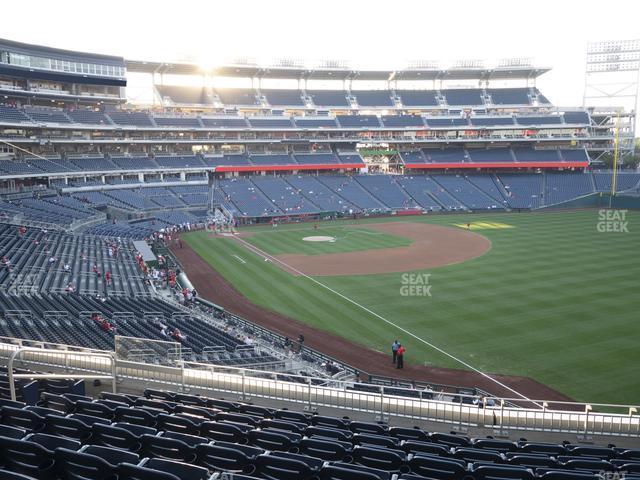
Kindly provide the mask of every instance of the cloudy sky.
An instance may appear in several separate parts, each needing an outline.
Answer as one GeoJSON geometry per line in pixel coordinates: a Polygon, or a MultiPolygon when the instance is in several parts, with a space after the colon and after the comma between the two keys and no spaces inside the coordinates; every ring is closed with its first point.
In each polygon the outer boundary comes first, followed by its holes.
{"type": "Polygon", "coordinates": [[[557,106],[581,105],[584,86],[584,67],[586,44],[592,41],[640,38],[640,0],[611,0],[607,2],[584,0],[540,0],[532,2],[513,0],[388,1],[366,0],[183,0],[179,1],[115,0],[100,2],[77,0],[44,1],[32,0],[28,2],[3,2],[1,38],[64,48],[120,55],[130,59],[165,60],[190,60],[210,65],[241,57],[268,64],[270,59],[289,58],[311,61],[329,59],[345,60],[357,68],[400,68],[413,60],[437,60],[447,63],[460,59],[480,59],[491,62],[510,57],[529,57],[538,65],[552,67],[552,71],[541,78],[538,85],[557,106]]]}

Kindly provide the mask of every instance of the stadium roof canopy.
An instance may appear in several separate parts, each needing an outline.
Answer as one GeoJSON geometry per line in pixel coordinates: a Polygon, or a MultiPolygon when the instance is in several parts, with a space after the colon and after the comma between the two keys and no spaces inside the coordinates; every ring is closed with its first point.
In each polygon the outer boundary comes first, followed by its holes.
{"type": "Polygon", "coordinates": [[[124,64],[124,59],[118,56],[90,53],[63,49],[31,44],[4,39],[0,39],[0,50],[6,50],[14,53],[26,55],[34,55],[54,59],[66,61],[79,61],[99,63],[109,65],[115,65],[120,66],[124,64]]]}
{"type": "Polygon", "coordinates": [[[173,62],[169,63],[133,60],[126,60],[127,71],[133,72],[172,74],[195,75],[207,73],[213,76],[224,77],[291,79],[322,80],[453,80],[476,79],[482,80],[535,78],[549,71],[551,68],[541,68],[529,66],[522,66],[487,68],[412,68],[400,70],[358,70],[350,68],[339,68],[325,67],[313,68],[278,66],[266,67],[255,65],[230,65],[206,68],[194,63],[173,62]]]}

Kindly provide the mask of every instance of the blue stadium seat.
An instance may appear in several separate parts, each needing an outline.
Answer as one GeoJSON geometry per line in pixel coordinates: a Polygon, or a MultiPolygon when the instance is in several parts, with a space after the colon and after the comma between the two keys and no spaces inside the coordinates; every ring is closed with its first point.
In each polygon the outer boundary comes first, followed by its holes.
{"type": "Polygon", "coordinates": [[[140,466],[123,463],[118,466],[117,475],[118,480],[182,480],[174,474],[140,466]]]}
{"type": "Polygon", "coordinates": [[[210,476],[208,470],[205,468],[180,462],[156,458],[152,458],[143,464],[143,467],[158,471],[165,472],[176,476],[181,480],[207,480],[210,476]]]}
{"type": "Polygon", "coordinates": [[[52,452],[37,443],[25,440],[20,440],[3,437],[0,437],[0,467],[21,474],[25,474],[40,480],[47,480],[55,478],[55,461],[52,452]]]}
{"type": "Polygon", "coordinates": [[[307,463],[297,459],[280,457],[272,455],[260,455],[253,461],[257,475],[267,480],[309,480],[313,472],[311,468],[307,463]]]}
{"type": "Polygon", "coordinates": [[[63,448],[59,448],[54,453],[54,457],[56,465],[56,469],[61,478],[71,480],[106,480],[116,478],[116,467],[99,457],[85,452],[80,452],[63,448]]]}
{"type": "Polygon", "coordinates": [[[211,470],[221,470],[242,473],[253,472],[253,463],[254,457],[248,455],[243,451],[239,449],[226,446],[222,446],[215,444],[202,444],[195,447],[197,458],[195,462],[197,465],[202,466],[211,470]]]}

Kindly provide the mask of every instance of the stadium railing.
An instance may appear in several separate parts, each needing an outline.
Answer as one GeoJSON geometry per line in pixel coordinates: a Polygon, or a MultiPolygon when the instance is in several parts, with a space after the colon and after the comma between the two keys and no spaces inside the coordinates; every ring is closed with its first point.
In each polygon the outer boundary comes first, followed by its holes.
{"type": "MultiPolygon", "coordinates": [[[[640,438],[640,418],[637,405],[591,404],[537,400],[529,400],[531,407],[508,407],[507,402],[522,402],[522,399],[492,398],[479,398],[460,394],[460,401],[455,403],[445,399],[416,397],[413,390],[410,396],[401,396],[402,390],[394,387],[391,395],[384,388],[378,393],[353,389],[353,382],[330,381],[323,379],[212,365],[206,370],[188,369],[183,365],[174,367],[115,360],[115,369],[118,383],[127,388],[141,388],[150,384],[184,392],[198,392],[213,396],[222,394],[226,396],[235,395],[244,398],[260,398],[302,405],[305,410],[314,411],[322,407],[373,414],[377,420],[406,419],[434,422],[451,425],[455,428],[488,428],[503,434],[513,431],[528,431],[570,433],[583,436],[604,435],[640,438]]],[[[75,373],[100,376],[111,374],[112,363],[99,354],[74,355],[57,350],[30,348],[23,350],[16,362],[22,368],[51,371],[62,370],[66,375],[75,373]]],[[[0,363],[7,364],[9,359],[21,346],[0,343],[0,363]]]]}
{"type": "Polygon", "coordinates": [[[117,389],[116,382],[116,376],[117,366],[114,352],[103,352],[59,351],[55,354],[59,359],[61,356],[67,366],[73,365],[75,359],[84,357],[88,358],[90,362],[95,363],[92,369],[85,372],[77,373],[66,373],[61,375],[53,373],[13,373],[14,365],[17,359],[22,362],[21,358],[26,354],[33,352],[38,355],[43,349],[35,347],[20,346],[8,355],[7,362],[7,379],[9,384],[10,394],[10,400],[16,401],[16,390],[15,379],[25,378],[33,380],[36,379],[71,379],[110,380],[112,385],[112,390],[115,394],[117,389]],[[104,367],[104,360],[109,361],[108,370],[103,373],[91,373],[91,370],[103,371],[104,367]]]}

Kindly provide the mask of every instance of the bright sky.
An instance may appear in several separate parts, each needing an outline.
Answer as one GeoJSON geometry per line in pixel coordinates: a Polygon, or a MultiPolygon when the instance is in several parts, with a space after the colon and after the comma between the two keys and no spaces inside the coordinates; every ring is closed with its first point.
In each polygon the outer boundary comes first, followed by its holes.
{"type": "Polygon", "coordinates": [[[531,57],[536,65],[552,67],[552,71],[539,79],[538,86],[557,106],[576,106],[581,104],[584,87],[584,58],[587,41],[640,39],[640,0],[610,0],[605,2],[588,0],[540,0],[529,2],[514,0],[458,0],[442,1],[396,0],[392,1],[362,0],[182,0],[178,1],[112,0],[101,2],[82,0],[32,0],[28,2],[2,2],[3,23],[0,38],[70,49],[120,55],[130,59],[163,60],[193,60],[209,65],[240,57],[269,63],[269,59],[290,58],[308,60],[339,59],[361,68],[400,68],[413,60],[438,60],[449,63],[459,59],[483,59],[491,62],[510,57],[531,57]]]}

